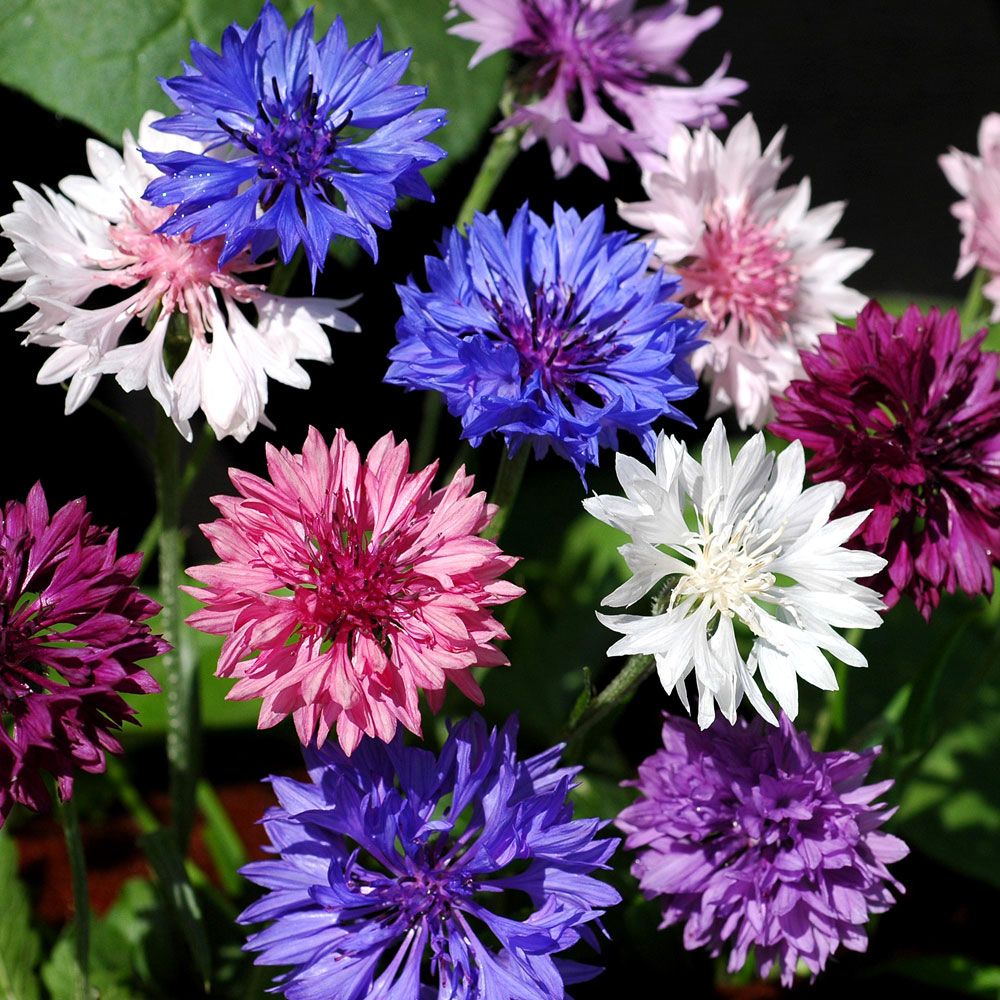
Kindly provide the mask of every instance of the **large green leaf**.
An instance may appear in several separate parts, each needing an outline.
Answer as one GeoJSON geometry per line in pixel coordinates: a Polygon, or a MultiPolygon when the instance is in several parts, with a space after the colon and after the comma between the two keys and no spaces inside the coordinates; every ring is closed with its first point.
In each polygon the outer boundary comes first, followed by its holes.
{"type": "Polygon", "coordinates": [[[0,832],[0,1000],[37,1000],[39,993],[35,969],[39,958],[39,942],[31,924],[30,908],[27,893],[17,876],[18,858],[16,846],[7,835],[0,832]]]}
{"type": "MultiPolygon", "coordinates": [[[[4,0],[0,28],[0,82],[23,92],[56,113],[75,119],[117,144],[124,129],[135,129],[143,112],[149,108],[171,110],[156,77],[178,74],[192,37],[217,48],[222,31],[232,20],[248,26],[260,8],[259,0],[4,0]]],[[[448,108],[450,123],[439,139],[454,159],[470,153],[496,110],[505,70],[502,60],[494,59],[470,72],[467,68],[472,44],[448,35],[444,17],[449,0],[320,0],[316,5],[319,29],[324,29],[338,12],[344,18],[352,41],[359,41],[381,23],[389,48],[414,48],[408,80],[429,85],[429,103],[448,108]]],[[[297,15],[309,5],[301,0],[278,0],[277,6],[289,17],[297,15]]]]}

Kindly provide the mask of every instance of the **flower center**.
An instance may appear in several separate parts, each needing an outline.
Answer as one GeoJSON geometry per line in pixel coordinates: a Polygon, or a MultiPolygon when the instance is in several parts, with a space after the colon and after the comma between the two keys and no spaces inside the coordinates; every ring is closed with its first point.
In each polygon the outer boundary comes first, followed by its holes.
{"type": "Polygon", "coordinates": [[[739,616],[753,631],[757,616],[753,599],[765,596],[777,580],[767,569],[780,554],[781,548],[776,543],[783,529],[779,528],[763,537],[756,529],[754,515],[765,497],[763,493],[737,523],[712,524],[712,510],[718,504],[710,502],[699,516],[698,531],[690,533],[682,550],[692,562],[690,570],[683,575],[672,591],[668,610],[685,598],[693,598],[707,605],[710,615],[717,613],[730,617],[739,616]]]}
{"type": "Polygon", "coordinates": [[[121,256],[102,264],[112,270],[112,284],[124,288],[143,282],[148,282],[132,309],[145,322],[159,305],[165,315],[179,310],[186,314],[192,336],[203,337],[212,327],[212,315],[218,310],[214,289],[221,290],[236,301],[248,302],[257,298],[264,289],[244,282],[235,276],[237,272],[251,270],[255,267],[244,253],[219,270],[218,259],[224,240],[220,237],[193,244],[188,235],[172,236],[159,234],[154,230],[171,215],[172,208],[159,208],[146,202],[132,202],[126,206],[128,214],[124,220],[110,227],[109,238],[121,256]]]}
{"type": "Polygon", "coordinates": [[[683,280],[684,293],[692,300],[691,304],[707,319],[713,333],[719,334],[732,322],[736,322],[742,339],[752,345],[760,337],[776,339],[789,335],[789,318],[796,305],[800,273],[772,219],[762,225],[751,219],[745,205],[733,216],[717,204],[707,213],[705,230],[698,255],[677,269],[683,280]]]}
{"type": "Polygon", "coordinates": [[[592,372],[628,352],[627,348],[614,342],[616,330],[612,328],[595,335],[588,326],[586,317],[576,315],[575,293],[560,284],[535,288],[531,307],[521,309],[512,295],[485,304],[495,313],[498,330],[497,338],[512,343],[519,355],[519,373],[522,380],[528,380],[537,373],[544,388],[561,394],[575,402],[583,396],[589,402],[603,405],[603,397],[598,388],[590,384],[592,372]]]}
{"type": "Polygon", "coordinates": [[[374,546],[356,522],[337,534],[337,525],[323,527],[318,522],[314,527],[309,583],[296,589],[295,599],[305,619],[329,640],[335,640],[338,633],[360,631],[380,643],[386,642],[386,626],[407,613],[407,595],[404,589],[405,574],[400,573],[393,558],[394,547],[391,543],[374,546]]]}
{"type": "Polygon", "coordinates": [[[634,90],[645,76],[633,57],[633,40],[609,7],[593,0],[528,0],[522,7],[531,36],[515,47],[526,56],[539,62],[535,77],[543,79],[560,75],[569,89],[581,85],[586,89],[598,88],[606,82],[634,90]]]}
{"type": "Polygon", "coordinates": [[[333,167],[340,134],[350,123],[352,112],[348,110],[337,122],[330,117],[331,110],[328,105],[320,106],[320,96],[315,92],[313,75],[309,75],[298,94],[287,94],[282,98],[276,78],[272,78],[273,102],[258,101],[256,119],[247,131],[232,128],[219,118],[218,123],[237,142],[254,154],[258,164],[258,174],[266,183],[260,204],[265,210],[273,204],[286,184],[296,188],[296,202],[300,215],[306,215],[300,189],[315,188],[331,204],[335,203],[336,191],[327,177],[333,167]]]}

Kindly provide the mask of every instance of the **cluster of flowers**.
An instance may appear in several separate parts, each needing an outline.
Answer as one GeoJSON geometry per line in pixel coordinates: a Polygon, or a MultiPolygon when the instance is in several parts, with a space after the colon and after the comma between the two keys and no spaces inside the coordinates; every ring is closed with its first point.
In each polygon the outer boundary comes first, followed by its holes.
{"type": "MultiPolygon", "coordinates": [[[[942,592],[990,593],[1000,538],[1000,405],[996,356],[982,352],[983,333],[963,341],[956,314],[889,316],[843,283],[870,255],[830,238],[844,205],[811,206],[808,180],[780,189],[782,133],[765,148],[749,115],[722,142],[712,130],[743,85],[722,67],[702,85],[689,87],[679,59],[720,10],[689,17],[682,1],[635,11],[632,0],[455,0],[455,33],[480,43],[473,62],[505,49],[521,59],[511,114],[497,128],[519,130],[523,146],[546,140],[558,176],[581,164],[607,178],[607,159],[636,159],[649,200],[618,207],[643,235],[606,231],[606,216],[553,206],[550,223],[523,205],[507,225],[493,212],[446,234],[420,281],[399,287],[402,311],[386,381],[439,393],[472,445],[499,434],[509,453],[554,451],[584,474],[628,430],[655,465],[616,455],[623,496],[591,496],[585,509],[631,537],[621,551],[633,575],[603,603],[628,608],[655,591],[651,613],[599,616],[620,637],[608,652],[653,656],[661,684],[689,709],[688,677],[695,679],[697,724],[667,716],[662,747],[639,768],[639,799],[618,817],[642,892],[663,898],[664,925],[684,921],[686,946],[725,950],[735,971],[750,955],[789,984],[800,961],[815,975],[838,947],[865,948],[864,924],[902,889],[885,868],[907,849],[880,828],[891,812],[878,800],[892,782],[864,785],[876,752],[817,752],[795,727],[799,678],[828,691],[838,684],[824,651],[854,667],[867,662],[836,628],[872,629],[904,594],[929,618],[942,592]],[[740,427],[769,428],[792,443],[775,457],[759,432],[734,456],[717,419],[697,461],[677,438],[653,431],[660,417],[692,423],[675,405],[695,393],[700,375],[710,388],[709,416],[733,408],[740,427]],[[743,696],[761,718],[738,719],[743,696]]],[[[279,804],[264,819],[277,856],[245,870],[267,892],[240,919],[272,926],[249,937],[262,962],[289,968],[275,983],[286,996],[563,998],[566,986],[596,972],[561,955],[581,940],[590,944],[618,893],[596,877],[618,846],[597,820],[574,819],[569,797],[578,769],[559,767],[561,746],[526,760],[516,755],[516,719],[492,731],[476,714],[452,727],[439,754],[404,744],[402,728],[421,736],[420,692],[437,712],[449,681],[476,704],[484,700],[473,669],[506,664],[495,609],[523,593],[503,576],[517,562],[482,534],[497,512],[463,468],[436,490],[437,463],[411,473],[408,445],[386,434],[364,458],[340,430],[329,443],[312,429],[300,454],[268,448],[268,479],[233,470],[234,495],[214,498],[221,518],[203,528],[220,562],[194,567],[195,628],[225,637],[217,674],[238,679],[229,697],[261,700],[261,728],[293,716],[311,780],[272,779],[279,804]]],[[[315,283],[335,236],[356,240],[373,256],[399,196],[432,197],[420,171],[445,155],[429,138],[445,113],[421,107],[426,88],[400,84],[410,53],[384,51],[380,33],[351,46],[339,17],[318,42],[310,12],[290,29],[269,2],[251,28],[229,27],[217,52],[193,42],[191,66],[163,84],[179,113],[146,117],[121,154],[94,140],[87,149],[93,177],[66,177],[58,192],[27,189],[0,225],[15,247],[0,275],[21,285],[3,308],[32,307],[25,340],[54,349],[37,381],[68,382],[67,413],[82,405],[106,372],[128,391],[146,387],[184,436],[199,408],[217,435],[244,439],[265,417],[268,379],[307,388],[302,360],[332,360],[324,327],[355,329],[342,301],[278,296],[252,280],[274,252],[287,265],[301,247],[315,283]]],[[[117,557],[115,537],[92,526],[79,500],[50,517],[39,487],[24,504],[8,503],[0,522],[0,822],[15,802],[41,808],[46,770],[68,797],[74,769],[102,771],[117,728],[135,714],[121,695],[156,689],[139,662],[167,648],[144,624],[157,609],[134,588],[140,557],[117,557]]],[[[977,264],[1000,275],[998,115],[984,121],[980,159],[953,152],[942,163],[963,200],[961,275],[977,264]]],[[[985,287],[1000,311],[1000,277],[985,287]]]]}

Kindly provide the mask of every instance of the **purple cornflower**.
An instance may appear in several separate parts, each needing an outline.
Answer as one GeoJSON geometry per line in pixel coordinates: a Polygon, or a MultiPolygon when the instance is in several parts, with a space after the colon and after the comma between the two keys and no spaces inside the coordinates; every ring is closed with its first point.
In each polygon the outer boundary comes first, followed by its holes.
{"type": "Polygon", "coordinates": [[[808,380],[791,382],[784,399],[775,400],[777,419],[769,429],[786,439],[799,441],[814,453],[807,466],[815,482],[841,480],[847,490],[835,513],[842,515],[873,509],[854,537],[856,546],[882,555],[889,564],[871,583],[890,607],[907,593],[927,620],[939,602],[941,590],[991,594],[993,586],[992,567],[1000,562],[1000,387],[996,381],[1000,355],[982,350],[986,330],[962,342],[959,315],[932,310],[925,316],[914,305],[899,319],[888,315],[873,301],[860,314],[855,328],[838,325],[836,334],[821,336],[816,352],[801,355],[808,380]]]}
{"type": "Polygon", "coordinates": [[[647,898],[663,897],[663,927],[685,921],[684,942],[688,950],[706,946],[714,957],[729,948],[729,971],[742,969],[752,947],[761,976],[778,967],[784,985],[791,985],[800,961],[816,976],[839,946],[862,952],[868,947],[864,927],[871,914],[885,912],[896,900],[889,888],[905,891],[885,867],[909,853],[903,841],[878,829],[894,812],[876,801],[893,783],[862,784],[879,750],[818,752],[784,715],[777,730],[758,719],[733,726],[721,719],[705,732],[686,719],[664,716],[663,747],[641,763],[635,785],[642,796],[619,815],[617,824],[627,835],[625,848],[640,851],[632,870],[647,898]]]}
{"type": "Polygon", "coordinates": [[[137,662],[167,651],[169,645],[142,623],[160,609],[133,586],[142,555],[116,556],[117,534],[92,525],[83,499],[72,501],[50,517],[43,489],[36,483],[25,502],[9,501],[0,512],[0,719],[0,827],[15,802],[39,811],[50,802],[42,772],[51,773],[63,801],[72,794],[74,768],[97,774],[105,769],[105,752],[122,752],[115,733],[136,714],[121,695],[156,692],[159,685],[137,662]]]}
{"type": "Polygon", "coordinates": [[[323,266],[331,240],[339,235],[357,240],[377,259],[375,226],[390,227],[390,211],[400,195],[434,200],[419,170],[444,157],[444,151],[424,138],[446,122],[440,109],[415,110],[427,94],[426,87],[397,84],[410,62],[411,50],[384,53],[381,31],[351,47],[339,15],[319,43],[313,40],[313,15],[311,7],[290,30],[269,0],[248,31],[233,23],[223,34],[220,54],[197,42],[191,42],[192,66],[184,65],[184,74],[161,82],[181,113],[156,123],[155,128],[197,140],[222,157],[196,151],[144,152],[145,158],[167,176],[151,182],[144,196],[159,207],[177,206],[159,232],[178,236],[191,229],[194,242],[224,235],[220,268],[249,246],[254,259],[277,244],[286,264],[300,245],[304,247],[314,281],[323,266]]]}
{"type": "Polygon", "coordinates": [[[314,1000],[319,997],[478,1000],[565,996],[564,985],[591,977],[599,970],[557,957],[580,939],[597,945],[592,929],[606,908],[620,901],[619,893],[590,874],[606,865],[619,841],[594,838],[605,823],[591,819],[574,820],[567,796],[578,768],[558,768],[560,746],[523,761],[516,756],[516,718],[491,732],[476,715],[453,727],[439,755],[403,743],[399,735],[389,744],[366,737],[349,759],[333,742],[305,751],[311,784],[274,776],[271,780],[280,805],[267,812],[263,823],[280,858],[246,865],[243,874],[271,891],[241,914],[241,923],[273,922],[250,937],[246,948],[261,952],[257,964],[292,966],[275,980],[275,988],[291,1000],[314,1000]]]}
{"type": "Polygon", "coordinates": [[[507,48],[527,62],[516,76],[514,112],[498,127],[526,127],[521,144],[526,148],[543,138],[548,143],[556,176],[565,176],[580,162],[605,179],[609,178],[605,159],[620,160],[631,154],[644,169],[656,169],[656,153],[665,153],[675,125],[723,127],[726,119],[721,109],[746,88],[746,82],[725,76],[728,58],[706,82],[697,86],[664,85],[664,79],[688,85],[690,78],[679,62],[696,38],[720,19],[721,9],[714,6],[693,17],[686,15],[687,0],[676,0],[637,12],[632,0],[453,0],[451,14],[466,13],[470,19],[454,26],[451,32],[480,43],[469,65],[507,48]]]}
{"type": "Polygon", "coordinates": [[[464,234],[451,229],[439,247],[443,259],[425,258],[429,292],[424,292],[412,281],[398,288],[403,307],[386,381],[415,389],[433,389],[442,392],[450,412],[462,420],[463,436],[476,447],[490,431],[503,435],[510,453],[531,445],[539,457],[550,447],[575,465],[582,478],[587,464],[597,464],[600,446],[618,448],[618,433],[628,431],[639,437],[650,456],[655,446],[654,422],[663,415],[691,424],[672,403],[694,393],[697,381],[684,358],[696,345],[702,321],[675,318],[681,306],[670,298],[679,289],[678,279],[664,271],[647,272],[651,250],[626,232],[604,233],[604,212],[599,208],[581,220],[575,211],[554,206],[554,223],[547,224],[523,205],[506,232],[496,214],[477,215],[464,234]]]}

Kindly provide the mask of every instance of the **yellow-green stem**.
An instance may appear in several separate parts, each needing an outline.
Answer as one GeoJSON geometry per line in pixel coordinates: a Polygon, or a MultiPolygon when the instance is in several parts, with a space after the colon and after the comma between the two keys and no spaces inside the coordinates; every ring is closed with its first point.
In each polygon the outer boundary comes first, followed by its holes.
{"type": "Polygon", "coordinates": [[[184,540],[180,519],[180,491],[181,483],[179,449],[181,439],[169,418],[160,414],[155,464],[158,513],[161,525],[159,543],[159,575],[163,633],[173,648],[161,660],[167,695],[168,728],[167,733],[167,748],[170,767],[171,822],[182,856],[186,850],[195,814],[195,790],[200,764],[200,710],[196,659],[184,654],[179,587],[182,581],[184,540]]]}
{"type": "Polygon", "coordinates": [[[61,812],[71,872],[71,878],[74,907],[74,931],[75,957],[79,974],[78,984],[80,1000],[89,1000],[90,905],[85,856],[75,800],[71,798],[61,804],[61,812]]]}
{"type": "Polygon", "coordinates": [[[501,458],[493,490],[489,501],[497,506],[497,510],[492,520],[482,534],[486,539],[497,539],[503,531],[519,491],[531,452],[531,446],[523,442],[517,453],[512,458],[505,450],[501,458]]]}

